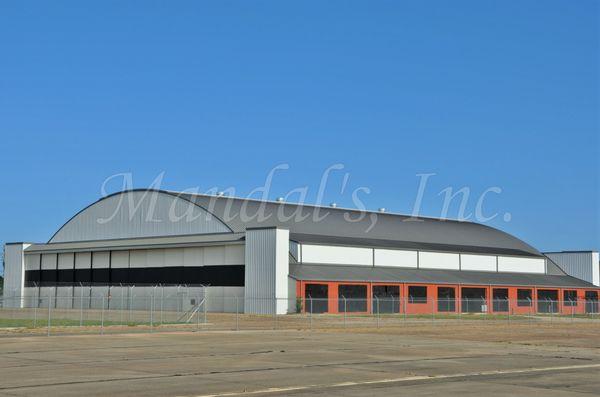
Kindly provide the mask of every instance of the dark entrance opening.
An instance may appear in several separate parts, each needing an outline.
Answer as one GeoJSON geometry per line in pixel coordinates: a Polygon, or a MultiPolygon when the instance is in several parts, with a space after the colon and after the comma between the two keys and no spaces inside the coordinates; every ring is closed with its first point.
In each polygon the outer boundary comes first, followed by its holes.
{"type": "Polygon", "coordinates": [[[438,287],[438,312],[456,312],[455,291],[455,287],[438,287]]]}
{"type": "Polygon", "coordinates": [[[599,312],[598,293],[597,291],[585,291],[585,307],[586,313],[597,313],[599,312]]]}
{"type": "Polygon", "coordinates": [[[538,290],[537,296],[538,304],[538,313],[558,313],[558,290],[538,290]]]}
{"type": "Polygon", "coordinates": [[[338,312],[367,312],[367,285],[339,285],[338,290],[338,312]]]}
{"type": "Polygon", "coordinates": [[[504,288],[493,288],[493,312],[509,312],[508,289],[504,288]]]}
{"type": "Polygon", "coordinates": [[[400,287],[391,285],[377,285],[372,287],[373,300],[372,303],[372,313],[399,313],[400,309],[400,287]]]}
{"type": "Polygon", "coordinates": [[[485,288],[461,288],[461,308],[462,312],[469,313],[481,313],[487,311],[486,290],[485,288]]]}
{"type": "Polygon", "coordinates": [[[326,313],[328,310],[328,285],[324,284],[305,284],[305,311],[312,313],[326,313]]]}

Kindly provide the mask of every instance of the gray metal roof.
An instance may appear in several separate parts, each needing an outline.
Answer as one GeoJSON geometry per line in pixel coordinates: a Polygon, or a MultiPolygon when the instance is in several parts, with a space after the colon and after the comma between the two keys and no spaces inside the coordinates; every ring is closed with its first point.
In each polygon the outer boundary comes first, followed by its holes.
{"type": "Polygon", "coordinates": [[[280,227],[289,229],[291,234],[318,237],[322,241],[329,239],[339,244],[348,244],[390,246],[401,248],[440,249],[465,252],[481,252],[535,256],[541,256],[539,251],[512,235],[485,225],[469,222],[430,218],[415,218],[404,215],[363,211],[348,209],[311,206],[312,205],[262,201],[222,196],[213,196],[170,192],[197,204],[216,216],[235,232],[241,232],[248,228],[267,227],[280,227]]]}
{"type": "Polygon", "coordinates": [[[295,279],[308,281],[389,282],[399,283],[403,282],[414,283],[449,284],[474,285],[491,285],[522,286],[588,288],[598,288],[589,283],[570,276],[518,273],[503,273],[468,271],[436,270],[417,269],[382,267],[373,267],[350,265],[290,264],[290,276],[295,279]]]}
{"type": "MultiPolygon", "coordinates": [[[[106,235],[96,236],[103,229],[109,237],[107,230],[117,229],[127,237],[162,237],[168,235],[194,234],[199,232],[188,228],[184,221],[180,228],[170,224],[169,209],[174,197],[178,197],[197,206],[211,224],[220,224],[227,233],[244,233],[248,228],[277,227],[289,229],[293,238],[303,242],[313,242],[346,245],[415,249],[531,256],[542,257],[539,251],[512,235],[485,225],[470,222],[422,217],[416,218],[404,215],[280,202],[263,201],[231,197],[152,190],[158,194],[156,208],[165,213],[155,214],[164,222],[158,223],[141,219],[129,230],[117,221],[127,218],[114,217],[116,224],[108,223],[98,226],[96,213],[112,196],[148,189],[139,189],[116,193],[103,198],[85,208],[65,224],[61,230],[72,228],[81,219],[87,220],[76,231],[76,238],[72,237],[58,241],[51,238],[51,243],[107,239],[106,235]],[[93,231],[94,238],[82,238],[81,230],[93,231]]],[[[124,213],[140,215],[134,208],[126,208],[124,213]]],[[[119,205],[131,205],[128,200],[116,200],[119,205]]],[[[195,223],[201,223],[205,218],[198,218],[195,223]]]]}

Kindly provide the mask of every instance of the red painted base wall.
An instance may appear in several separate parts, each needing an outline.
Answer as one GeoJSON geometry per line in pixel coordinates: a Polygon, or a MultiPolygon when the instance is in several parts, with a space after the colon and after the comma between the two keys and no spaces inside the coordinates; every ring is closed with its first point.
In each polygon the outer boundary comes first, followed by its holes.
{"type": "Polygon", "coordinates": [[[409,314],[422,314],[441,313],[450,314],[459,312],[461,305],[462,288],[480,288],[485,289],[487,308],[487,313],[508,314],[529,314],[538,312],[537,302],[539,290],[550,290],[557,291],[558,295],[557,312],[564,315],[577,314],[585,314],[586,310],[585,303],[585,291],[597,291],[600,295],[600,289],[588,289],[528,286],[499,286],[432,284],[406,283],[385,283],[325,281],[297,281],[296,290],[296,296],[305,300],[305,285],[310,284],[328,285],[328,313],[341,313],[338,309],[338,285],[367,285],[367,313],[371,313],[373,300],[372,294],[373,286],[381,285],[390,286],[398,286],[400,291],[400,297],[399,312],[409,314]],[[438,287],[451,287],[455,289],[455,312],[439,311],[437,303],[438,297],[438,287]],[[491,299],[493,289],[508,289],[509,311],[495,311],[491,299]],[[425,286],[427,290],[427,303],[410,303],[408,297],[408,286],[425,286]],[[517,289],[530,289],[533,302],[531,306],[517,306],[517,289]],[[577,301],[574,306],[565,305],[563,301],[563,294],[564,290],[577,291],[577,301]]]}

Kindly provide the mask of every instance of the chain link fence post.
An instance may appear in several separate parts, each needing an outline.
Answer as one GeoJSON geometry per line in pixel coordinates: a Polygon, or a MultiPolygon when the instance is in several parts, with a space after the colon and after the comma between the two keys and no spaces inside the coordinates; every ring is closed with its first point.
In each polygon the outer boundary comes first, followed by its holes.
{"type": "Polygon", "coordinates": [[[83,290],[83,286],[80,282],[80,321],[79,326],[82,327],[83,325],[83,294],[84,288],[83,290]]]}
{"type": "Polygon", "coordinates": [[[105,296],[103,295],[101,295],[101,334],[102,336],[104,333],[104,319],[105,301],[105,296]]]}
{"type": "Polygon", "coordinates": [[[154,290],[149,298],[150,298],[150,331],[152,334],[153,330],[153,312],[154,290]]]}
{"type": "Polygon", "coordinates": [[[314,329],[313,328],[313,321],[312,317],[313,311],[313,305],[312,298],[309,294],[310,311],[309,312],[309,320],[310,330],[314,329]]]}
{"type": "Polygon", "coordinates": [[[343,323],[344,328],[346,328],[346,323],[347,305],[347,301],[345,297],[345,296],[342,295],[343,300],[344,304],[344,308],[343,323]]]}
{"type": "Polygon", "coordinates": [[[276,330],[277,330],[277,298],[273,298],[273,329],[276,330]]]}
{"type": "MultiPolygon", "coordinates": [[[[162,326],[163,322],[163,318],[164,302],[164,285],[161,284],[161,294],[160,313],[160,323],[162,326]]],[[[200,300],[197,301],[200,302],[200,300]]]]}
{"type": "Polygon", "coordinates": [[[124,321],[123,317],[124,309],[124,298],[123,287],[121,283],[119,284],[120,290],[121,300],[119,318],[120,318],[120,322],[122,329],[124,326],[123,321],[124,321]]]}
{"type": "Polygon", "coordinates": [[[47,336],[50,336],[51,320],[51,313],[52,299],[51,295],[48,295],[48,304],[47,323],[47,336]]]}
{"type": "MultiPolygon", "coordinates": [[[[200,302],[200,297],[198,294],[197,301],[197,305],[195,310],[196,312],[196,330],[199,331],[200,327],[200,308],[201,300],[200,302]]],[[[162,308],[161,310],[161,316],[162,314],[162,308]]]]}
{"type": "Polygon", "coordinates": [[[204,318],[203,320],[204,324],[207,324],[207,311],[208,299],[208,295],[205,294],[204,299],[204,307],[203,305],[204,313],[204,318]]]}
{"type": "Polygon", "coordinates": [[[378,329],[380,326],[380,308],[379,299],[376,295],[375,297],[376,301],[376,309],[377,311],[376,316],[377,322],[376,320],[377,326],[378,329]]]}
{"type": "Polygon", "coordinates": [[[235,296],[235,326],[236,331],[239,331],[239,313],[238,302],[238,298],[239,297],[235,296]]]}

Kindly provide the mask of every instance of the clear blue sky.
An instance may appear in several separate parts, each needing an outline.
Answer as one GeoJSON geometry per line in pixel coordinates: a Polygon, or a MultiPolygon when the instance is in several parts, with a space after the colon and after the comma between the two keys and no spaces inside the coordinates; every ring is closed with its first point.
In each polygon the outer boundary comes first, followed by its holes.
{"type": "MultiPolygon", "coordinates": [[[[376,2],[366,1],[290,2],[274,1],[154,2],[0,2],[0,132],[1,136],[0,241],[46,241],[59,226],[78,210],[99,198],[102,181],[115,173],[132,172],[136,187],[146,186],[163,170],[165,189],[233,187],[243,196],[262,183],[271,167],[286,162],[291,169],[276,174],[271,199],[295,187],[308,185],[314,202],[322,170],[335,163],[344,163],[344,170],[334,172],[325,200],[351,205],[350,190],[366,185],[372,193],[361,195],[368,208],[386,207],[394,212],[411,212],[417,191],[417,173],[435,173],[426,189],[421,214],[440,215],[444,187],[469,187],[474,197],[467,206],[473,211],[476,197],[489,187],[501,187],[502,194],[489,194],[486,211],[501,214],[488,223],[518,236],[542,250],[600,249],[599,5],[598,1],[564,1],[376,2]],[[338,192],[345,172],[350,175],[346,192],[338,192]]],[[[458,201],[447,215],[457,217],[458,201]]]]}

